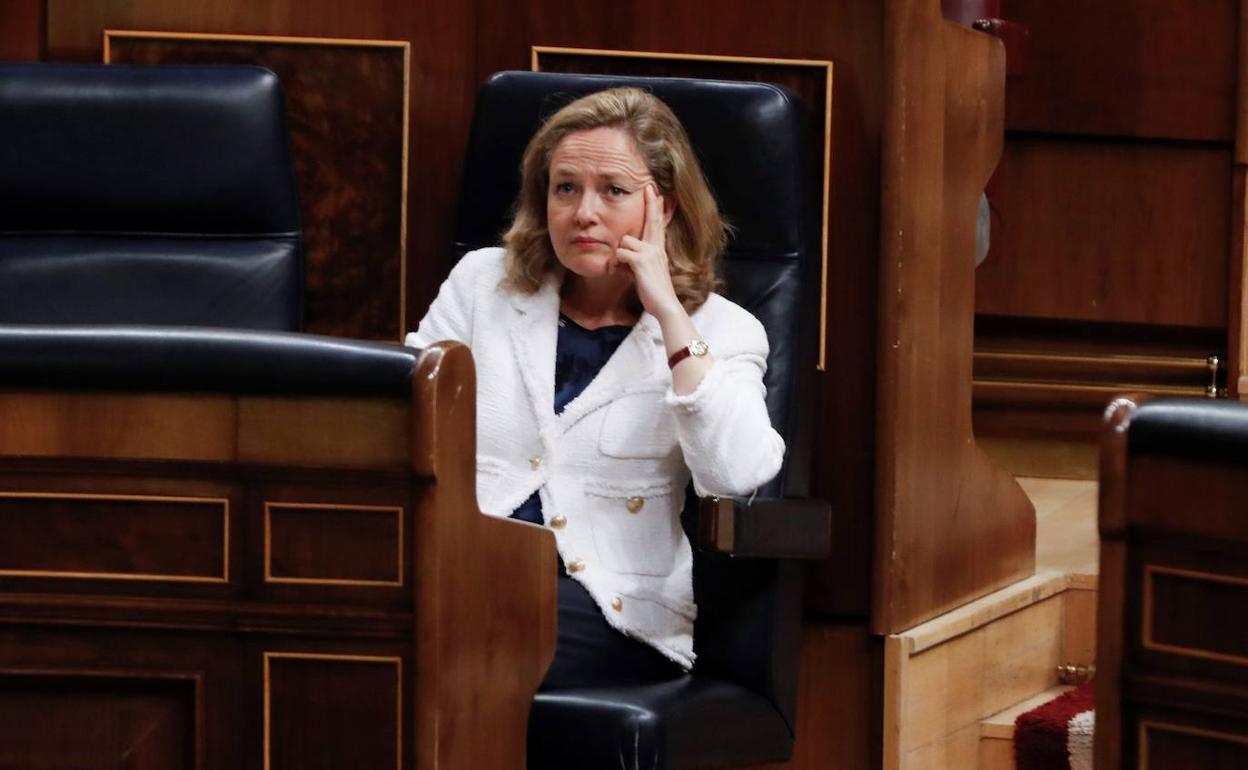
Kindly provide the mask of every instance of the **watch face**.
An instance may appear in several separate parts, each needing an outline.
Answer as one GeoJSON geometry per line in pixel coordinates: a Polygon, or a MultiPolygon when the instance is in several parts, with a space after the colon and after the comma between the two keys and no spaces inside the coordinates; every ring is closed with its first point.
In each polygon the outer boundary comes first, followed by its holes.
{"type": "Polygon", "coordinates": [[[706,342],[702,340],[695,340],[690,343],[688,347],[691,355],[699,357],[704,356],[708,353],[709,348],[706,342]]]}

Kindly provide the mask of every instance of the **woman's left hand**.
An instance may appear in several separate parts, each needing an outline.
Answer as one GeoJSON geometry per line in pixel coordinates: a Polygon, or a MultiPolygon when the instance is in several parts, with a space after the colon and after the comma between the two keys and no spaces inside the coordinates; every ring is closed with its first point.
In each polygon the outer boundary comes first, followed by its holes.
{"type": "Polygon", "coordinates": [[[616,251],[616,259],[632,271],[638,296],[645,310],[660,319],[683,309],[673,287],[666,250],[666,221],[662,197],[657,192],[654,184],[647,184],[643,190],[645,206],[642,235],[641,239],[626,235],[622,239],[616,251]]]}

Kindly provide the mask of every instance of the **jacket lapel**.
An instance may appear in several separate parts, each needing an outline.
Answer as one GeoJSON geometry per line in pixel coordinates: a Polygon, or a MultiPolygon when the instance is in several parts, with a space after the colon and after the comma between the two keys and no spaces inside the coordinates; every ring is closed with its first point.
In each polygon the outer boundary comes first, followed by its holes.
{"type": "MultiPolygon", "coordinates": [[[[585,390],[565,407],[564,411],[554,419],[557,429],[561,433],[570,428],[584,416],[630,392],[665,389],[667,382],[656,364],[659,355],[655,347],[663,343],[656,318],[644,312],[638,322],[616,351],[585,390]]],[[[551,389],[553,393],[553,373],[551,389]]]]}
{"type": "Polygon", "coordinates": [[[557,287],[552,280],[548,280],[539,290],[531,295],[512,292],[512,304],[517,316],[508,331],[514,357],[520,370],[529,400],[529,405],[541,433],[546,434],[552,429],[555,417],[553,409],[555,355],[556,357],[558,308],[560,300],[557,287]]]}

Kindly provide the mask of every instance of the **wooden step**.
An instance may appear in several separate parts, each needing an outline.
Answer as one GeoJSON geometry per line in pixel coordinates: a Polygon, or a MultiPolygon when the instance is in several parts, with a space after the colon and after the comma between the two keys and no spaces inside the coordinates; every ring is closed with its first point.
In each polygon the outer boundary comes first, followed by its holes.
{"type": "MultiPolygon", "coordinates": [[[[1037,507],[1037,574],[1031,577],[885,640],[884,770],[971,770],[998,765],[981,765],[982,722],[1059,688],[1057,667],[1065,663],[1093,665],[1095,647],[1096,565],[1095,483],[1081,481],[1019,479],[1037,507]]],[[[1004,755],[1012,761],[1012,750],[1006,745],[1004,755]]]]}
{"type": "Polygon", "coordinates": [[[1014,770],[1013,739],[1014,723],[1018,716],[1046,703],[1073,688],[1072,686],[1060,685],[1038,694],[987,718],[980,723],[979,759],[978,770],[1014,770]]]}

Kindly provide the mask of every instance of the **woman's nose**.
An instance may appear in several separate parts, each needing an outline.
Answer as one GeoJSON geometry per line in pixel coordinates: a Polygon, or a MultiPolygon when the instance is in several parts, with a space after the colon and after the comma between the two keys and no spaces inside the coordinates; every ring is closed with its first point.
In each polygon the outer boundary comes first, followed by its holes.
{"type": "Polygon", "coordinates": [[[587,192],[580,196],[574,215],[575,223],[581,226],[593,224],[597,222],[599,214],[599,201],[597,195],[592,192],[587,192]]]}

